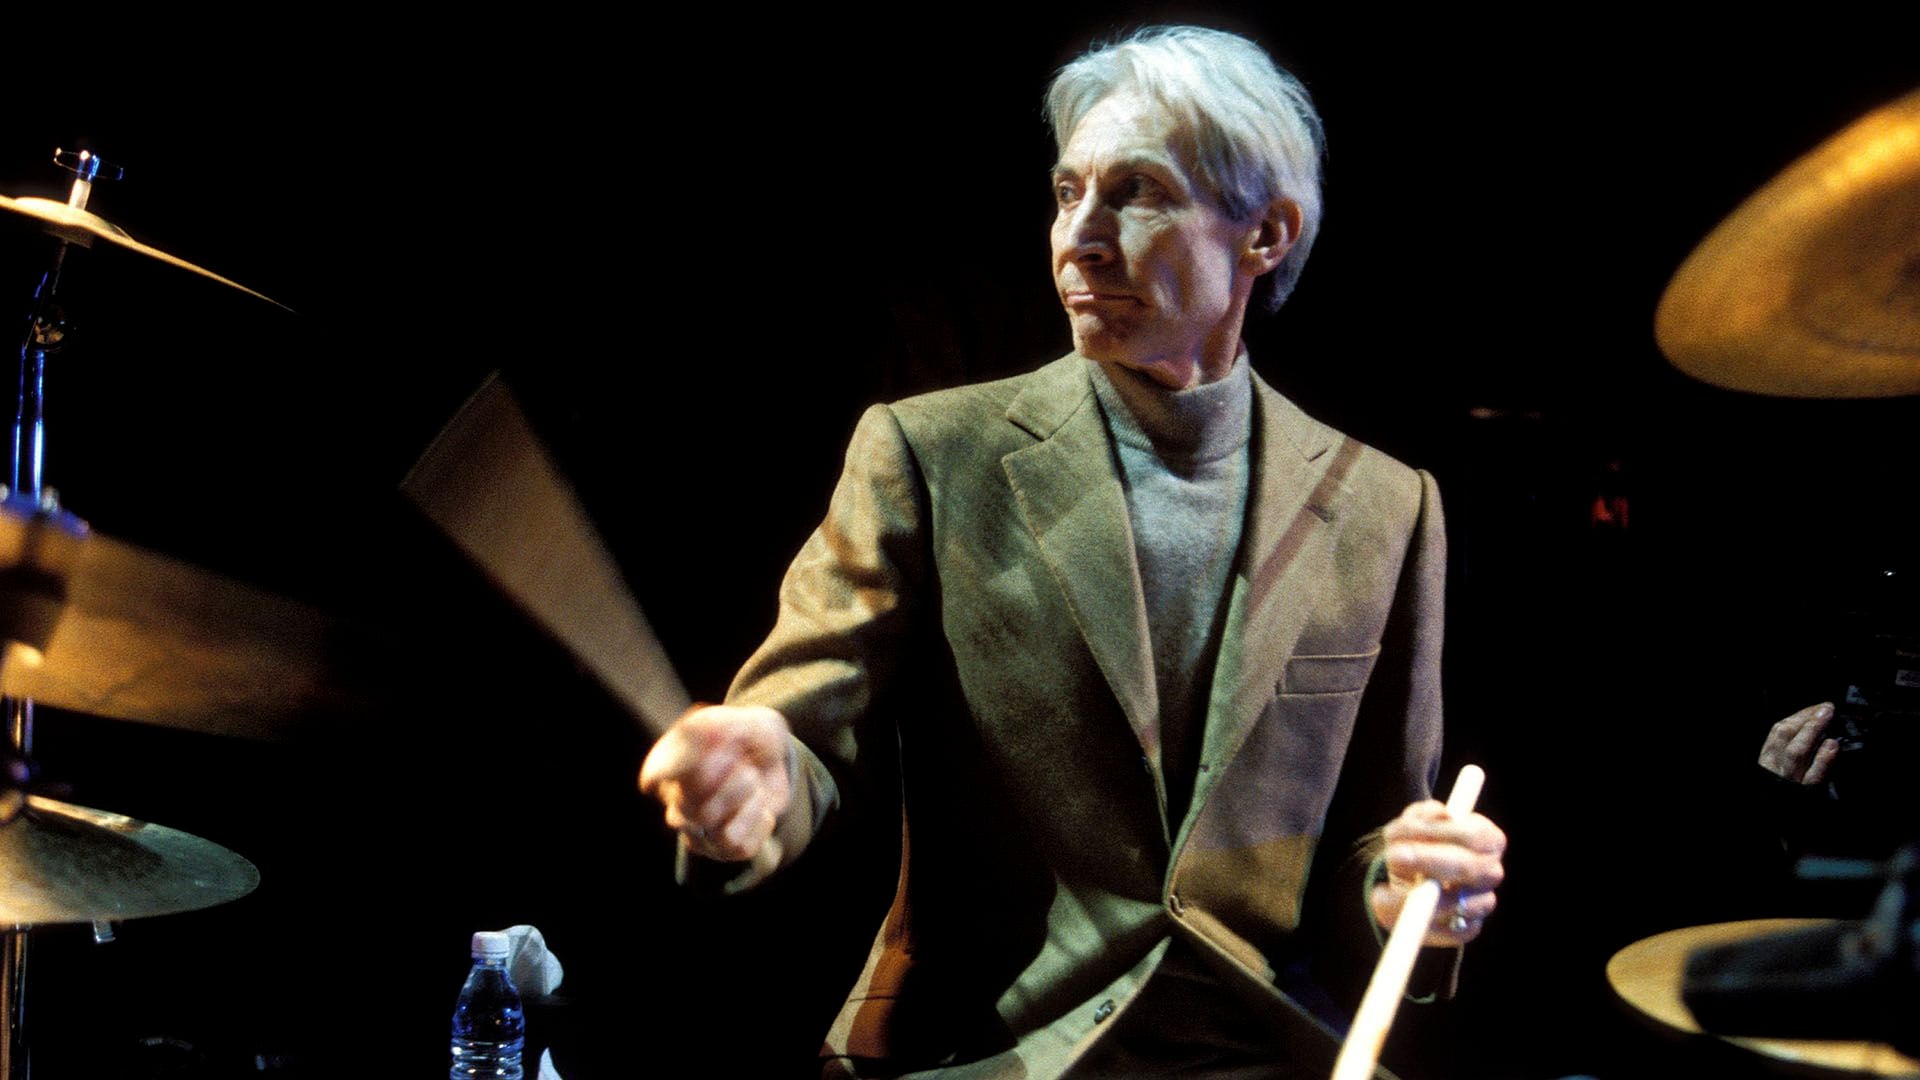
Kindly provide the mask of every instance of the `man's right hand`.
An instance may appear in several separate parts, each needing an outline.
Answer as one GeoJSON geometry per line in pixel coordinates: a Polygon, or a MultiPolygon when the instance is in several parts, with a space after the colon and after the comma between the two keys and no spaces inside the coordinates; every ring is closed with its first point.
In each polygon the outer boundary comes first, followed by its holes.
{"type": "Polygon", "coordinates": [[[1821,740],[1820,735],[1833,715],[1834,707],[1831,703],[1821,703],[1801,710],[1779,721],[1772,726],[1760,752],[1759,765],[1786,780],[1805,785],[1821,784],[1839,750],[1839,742],[1831,738],[1821,740]]]}
{"type": "Polygon", "coordinates": [[[661,736],[644,761],[639,778],[639,789],[663,801],[667,825],[679,831],[694,854],[720,861],[751,861],[773,834],[776,823],[791,801],[789,727],[781,712],[762,706],[706,706],[690,711],[661,736]]]}

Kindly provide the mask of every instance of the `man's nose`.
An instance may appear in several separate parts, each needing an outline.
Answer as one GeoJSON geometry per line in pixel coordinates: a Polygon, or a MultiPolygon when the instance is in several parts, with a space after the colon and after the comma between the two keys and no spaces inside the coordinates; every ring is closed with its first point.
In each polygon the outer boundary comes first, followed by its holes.
{"type": "Polygon", "coordinates": [[[1103,263],[1111,261],[1115,256],[1117,220],[1112,208],[1090,194],[1074,207],[1066,224],[1070,255],[1074,262],[1103,263]]]}

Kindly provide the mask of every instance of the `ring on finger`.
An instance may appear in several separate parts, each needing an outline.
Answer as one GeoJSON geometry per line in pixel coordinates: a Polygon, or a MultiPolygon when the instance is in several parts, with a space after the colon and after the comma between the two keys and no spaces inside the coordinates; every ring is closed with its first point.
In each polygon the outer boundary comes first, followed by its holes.
{"type": "Polygon", "coordinates": [[[1466,932],[1471,923],[1466,911],[1466,894],[1463,892],[1456,895],[1454,910],[1447,922],[1447,926],[1450,932],[1457,934],[1466,932]]]}

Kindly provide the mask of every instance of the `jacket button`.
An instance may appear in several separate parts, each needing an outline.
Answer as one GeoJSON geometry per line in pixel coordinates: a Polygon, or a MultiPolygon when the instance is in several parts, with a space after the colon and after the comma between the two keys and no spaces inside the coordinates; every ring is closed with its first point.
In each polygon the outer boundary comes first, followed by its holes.
{"type": "Polygon", "coordinates": [[[1096,1024],[1104,1022],[1112,1016],[1115,1010],[1113,999],[1106,999],[1096,1007],[1094,1014],[1094,1020],[1096,1024]]]}
{"type": "Polygon", "coordinates": [[[1174,892],[1169,895],[1168,905],[1172,913],[1175,917],[1182,917],[1184,913],[1184,906],[1178,892],[1174,892]]]}

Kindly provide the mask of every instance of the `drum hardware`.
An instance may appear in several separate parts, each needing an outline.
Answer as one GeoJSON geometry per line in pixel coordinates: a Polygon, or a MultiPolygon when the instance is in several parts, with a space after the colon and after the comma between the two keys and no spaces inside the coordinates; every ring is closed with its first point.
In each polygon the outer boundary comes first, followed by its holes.
{"type": "Polygon", "coordinates": [[[217,844],[180,831],[38,795],[28,795],[14,819],[0,827],[0,924],[19,928],[58,923],[93,924],[96,939],[112,940],[111,922],[196,910],[233,900],[254,890],[260,875],[249,861],[217,844]]]}
{"type": "Polygon", "coordinates": [[[71,518],[52,519],[26,512],[17,502],[0,502],[0,635],[23,623],[35,626],[32,661],[0,665],[0,692],[75,712],[205,733],[265,740],[286,737],[317,718],[364,712],[375,704],[375,692],[352,661],[373,644],[343,622],[302,604],[100,533],[71,518]]]}
{"type": "Polygon", "coordinates": [[[1764,935],[1753,940],[1697,949],[1686,961],[1682,1000],[1702,1026],[1720,1034],[1762,1034],[1817,1039],[1869,1039],[1885,1041],[1907,1055],[1920,1050],[1911,1021],[1915,1004],[1920,1002],[1920,944],[1913,935],[1920,930],[1920,899],[1913,891],[1920,883],[1920,845],[1910,845],[1896,852],[1873,876],[1885,882],[1869,918],[1764,935]]]}
{"type": "MultiPolygon", "coordinates": [[[[95,653],[58,645],[73,602],[94,594],[95,612],[181,599],[180,590],[222,584],[211,576],[90,536],[85,524],[60,509],[56,492],[43,483],[45,362],[66,345],[73,331],[58,301],[61,276],[71,246],[131,251],[284,307],[260,293],[135,239],[87,209],[95,182],[124,174],[89,151],[55,150],[54,163],[74,175],[66,203],[36,197],[0,198],[0,209],[36,223],[56,240],[49,263],[36,284],[21,348],[8,482],[0,498],[0,691],[12,755],[0,791],[0,1011],[7,1017],[8,1037],[0,1041],[0,1076],[20,1080],[30,1075],[25,1006],[29,929],[37,924],[88,922],[98,943],[112,940],[114,920],[195,910],[251,893],[260,879],[252,863],[224,848],[186,833],[58,801],[34,790],[31,760],[35,691],[59,692],[61,684],[31,677],[48,669],[49,649],[58,660],[52,672],[96,674],[96,661],[126,653],[124,627],[105,626],[111,645],[95,653]]],[[[158,671],[197,666],[156,648],[175,612],[145,622],[147,652],[132,651],[158,671]]],[[[221,599],[231,604],[264,599],[229,589],[221,599]]],[[[247,613],[226,608],[216,614],[243,617],[247,613]]],[[[268,619],[288,613],[284,603],[268,619]]]]}
{"type": "Polygon", "coordinates": [[[1920,943],[1914,936],[1920,929],[1920,846],[1909,845],[1884,863],[1825,859],[1802,860],[1798,875],[1809,880],[1848,880],[1864,875],[1885,882],[1871,916],[1865,919],[1764,919],[1690,927],[1655,935],[1622,948],[1607,963],[1607,980],[1622,1001],[1666,1031],[1710,1036],[1800,1070],[1911,1077],[1920,1073],[1920,1061],[1908,1055],[1920,1048],[1911,1024],[1914,1003],[1920,1000],[1920,943]]]}
{"type": "Polygon", "coordinates": [[[1858,1040],[1828,1040],[1727,1034],[1711,1031],[1698,1021],[1683,999],[1684,972],[1688,959],[1703,949],[1753,942],[1773,934],[1833,930],[1838,920],[1783,918],[1736,921],[1682,928],[1644,938],[1617,951],[1606,964],[1606,978],[1615,995],[1637,1015],[1665,1033],[1682,1037],[1711,1037],[1781,1065],[1784,1071],[1814,1072],[1821,1075],[1864,1075],[1911,1077],[1920,1073],[1920,1061],[1906,1056],[1884,1042],[1858,1040]]]}
{"type": "MultiPolygon", "coordinates": [[[[1871,111],[1789,165],[1720,222],[1680,265],[1661,297],[1654,321],[1657,344],[1677,369],[1713,385],[1764,395],[1805,398],[1875,398],[1920,393],[1920,89],[1871,111]]],[[[1852,1018],[1818,1017],[1823,1008],[1868,1013],[1892,1006],[1909,1021],[1920,973],[1914,966],[1915,913],[1905,883],[1913,874],[1911,853],[1903,867],[1874,867],[1889,883],[1873,919],[1862,921],[1778,919],[1721,923],[1674,930],[1635,942],[1613,955],[1606,978],[1620,999],[1667,1031],[1713,1035],[1796,1069],[1903,1077],[1920,1074],[1920,1062],[1882,1041],[1895,1031],[1865,1015],[1849,1032],[1833,1025],[1852,1018]],[[1815,1006],[1814,985],[1834,997],[1815,1006]]],[[[1849,869],[1835,862],[1802,863],[1801,877],[1835,876],[1849,869]]],[[[1875,671],[1901,647],[1882,634],[1875,671]]]]}
{"type": "Polygon", "coordinates": [[[201,266],[134,239],[125,230],[87,209],[95,180],[122,178],[125,170],[107,164],[87,151],[56,150],[53,162],[75,176],[66,202],[31,196],[14,197],[0,196],[0,209],[31,220],[60,241],[50,273],[55,279],[68,244],[93,249],[97,241],[105,241],[105,250],[124,250],[181,269],[290,311],[286,305],[201,266]]]}
{"type": "Polygon", "coordinates": [[[1766,395],[1811,398],[1870,398],[1920,393],[1920,89],[1870,112],[1789,166],[1731,213],[1694,249],[1672,277],[1656,310],[1655,337],[1662,351],[1681,371],[1711,384],[1766,395]]]}

